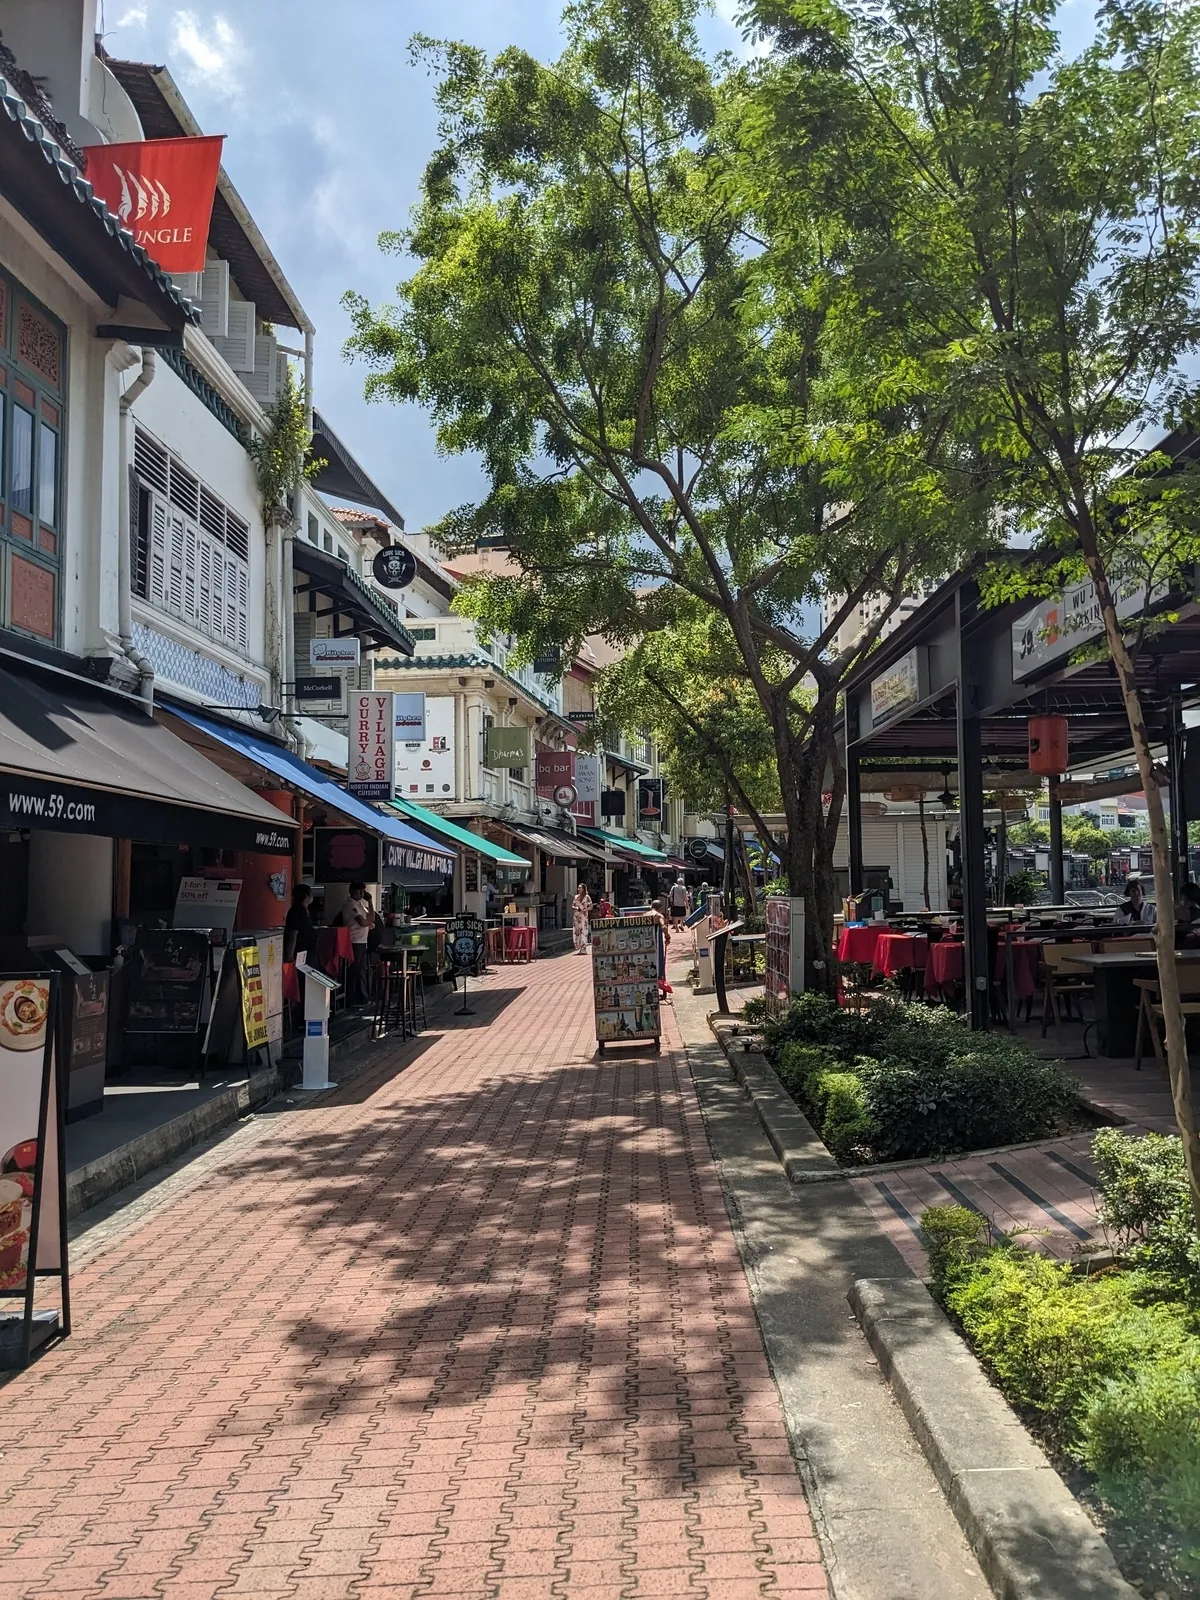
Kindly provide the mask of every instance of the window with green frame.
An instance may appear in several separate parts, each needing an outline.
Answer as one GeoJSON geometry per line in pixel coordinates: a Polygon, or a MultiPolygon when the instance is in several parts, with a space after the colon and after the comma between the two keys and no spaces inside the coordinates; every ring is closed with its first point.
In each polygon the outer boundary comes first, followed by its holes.
{"type": "Polygon", "coordinates": [[[65,329],[13,279],[0,272],[0,626],[59,643],[60,587],[62,547],[62,474],[65,372],[65,329]]]}

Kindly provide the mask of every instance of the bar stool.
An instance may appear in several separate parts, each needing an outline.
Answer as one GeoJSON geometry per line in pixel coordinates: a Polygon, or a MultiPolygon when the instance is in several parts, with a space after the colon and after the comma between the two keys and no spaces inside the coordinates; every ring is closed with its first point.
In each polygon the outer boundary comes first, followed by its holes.
{"type": "Polygon", "coordinates": [[[488,961],[502,962],[505,958],[504,926],[493,926],[486,929],[487,953],[488,961]]]}
{"type": "Polygon", "coordinates": [[[403,1014],[409,1033],[414,1036],[427,1026],[427,1020],[423,972],[419,961],[411,969],[408,962],[408,952],[404,952],[402,962],[401,989],[403,997],[403,1014]],[[420,1024],[417,1019],[418,1005],[420,1012],[420,1024]]]}
{"type": "Polygon", "coordinates": [[[407,1036],[406,1021],[407,1014],[405,977],[406,957],[403,952],[380,951],[378,957],[374,987],[375,999],[375,1013],[372,1023],[372,1039],[381,1038],[398,1028],[403,1039],[407,1036]]]}
{"type": "Polygon", "coordinates": [[[507,943],[506,952],[507,960],[511,963],[523,962],[528,963],[532,960],[535,943],[535,929],[527,926],[512,926],[507,929],[506,938],[507,943]]]}

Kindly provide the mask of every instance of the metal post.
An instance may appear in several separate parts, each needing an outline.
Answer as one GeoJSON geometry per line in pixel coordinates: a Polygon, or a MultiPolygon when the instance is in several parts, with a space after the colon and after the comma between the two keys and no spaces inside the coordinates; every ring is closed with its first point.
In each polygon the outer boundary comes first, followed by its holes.
{"type": "Polygon", "coordinates": [[[1062,823],[1062,804],[1058,794],[1058,779],[1051,777],[1049,785],[1050,877],[1050,900],[1053,905],[1065,905],[1065,882],[1062,823]]]}
{"type": "Polygon", "coordinates": [[[989,1025],[991,975],[989,971],[986,908],[984,818],[981,732],[974,679],[964,647],[961,591],[958,598],[959,679],[956,697],[961,860],[963,884],[964,924],[964,977],[968,1013],[972,1030],[985,1030],[989,1025]]]}
{"type": "Polygon", "coordinates": [[[1188,820],[1186,808],[1184,777],[1184,733],[1180,701],[1172,700],[1170,707],[1171,724],[1167,745],[1170,798],[1170,815],[1173,876],[1177,890],[1189,879],[1188,860],[1188,820]]]}
{"type": "Polygon", "coordinates": [[[859,760],[857,752],[847,743],[846,756],[846,787],[845,798],[848,835],[850,894],[857,895],[863,891],[863,864],[862,808],[859,760]]]}

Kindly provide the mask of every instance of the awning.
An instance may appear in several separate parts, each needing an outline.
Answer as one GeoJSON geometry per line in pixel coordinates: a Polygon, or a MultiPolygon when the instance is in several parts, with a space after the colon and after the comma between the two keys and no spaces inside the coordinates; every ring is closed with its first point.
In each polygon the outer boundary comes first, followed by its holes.
{"type": "Polygon", "coordinates": [[[397,798],[390,803],[394,809],[429,831],[470,849],[482,856],[501,865],[529,868],[531,864],[524,858],[513,854],[485,838],[413,802],[397,798]]]}
{"type": "Polygon", "coordinates": [[[332,616],[335,620],[335,637],[359,636],[367,650],[385,646],[399,650],[405,656],[413,655],[415,647],[413,637],[398,619],[353,571],[340,559],[318,549],[301,538],[293,541],[293,564],[297,576],[306,580],[295,584],[295,594],[308,594],[310,612],[317,616],[332,616]],[[341,626],[338,619],[343,619],[349,625],[341,626]]]}
{"type": "Polygon", "coordinates": [[[592,839],[602,842],[614,850],[646,862],[646,864],[666,867],[671,864],[670,858],[663,852],[646,845],[640,841],[624,835],[619,835],[595,828],[581,828],[581,833],[592,839]]]}
{"type": "Polygon", "coordinates": [[[587,842],[567,834],[505,822],[503,826],[515,836],[524,839],[553,859],[567,861],[607,860],[605,853],[587,842]]]}
{"type": "Polygon", "coordinates": [[[380,812],[279,744],[260,737],[241,727],[213,722],[181,707],[171,706],[171,714],[250,761],[266,769],[287,784],[381,837],[385,840],[384,864],[390,868],[411,869],[446,874],[453,870],[456,854],[393,815],[380,812]]]}
{"type": "Polygon", "coordinates": [[[88,686],[65,672],[26,673],[0,668],[0,829],[29,828],[289,855],[294,847],[296,823],[149,716],[140,703],[114,691],[88,686]]]}

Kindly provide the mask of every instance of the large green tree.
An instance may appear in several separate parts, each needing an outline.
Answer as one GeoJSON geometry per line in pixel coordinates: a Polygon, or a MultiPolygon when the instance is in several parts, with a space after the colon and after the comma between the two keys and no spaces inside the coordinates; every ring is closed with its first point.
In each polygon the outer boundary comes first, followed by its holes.
{"type": "Polygon", "coordinates": [[[764,138],[780,160],[803,163],[815,142],[828,152],[831,198],[876,245],[860,291],[882,323],[925,324],[928,351],[961,409],[985,439],[1014,520],[1031,531],[1046,556],[1039,573],[1024,566],[996,577],[998,599],[1083,576],[1093,582],[1145,792],[1160,914],[1157,941],[1172,1089],[1200,1227],[1200,1162],[1173,949],[1172,886],[1167,825],[1136,678],[1136,644],[1117,618],[1121,586],[1166,584],[1191,569],[1200,551],[1194,482],[1136,462],[1145,440],[1193,408],[1187,362],[1200,341],[1200,76],[1196,60],[1200,12],[1194,0],[1107,0],[1098,13],[1094,41],[1072,59],[1063,55],[1055,25],[1060,0],[753,0],[752,20],[773,43],[776,63],[764,138]]]}
{"type": "Polygon", "coordinates": [[[661,590],[674,591],[719,617],[730,652],[719,668],[750,687],[771,734],[787,831],[767,841],[783,858],[792,892],[808,897],[810,981],[825,982],[835,894],[822,790],[833,787],[835,827],[842,789],[834,739],[840,685],[912,583],[954,568],[964,552],[992,536],[953,405],[931,369],[909,360],[906,330],[893,319],[872,338],[855,295],[853,229],[815,203],[804,172],[780,188],[759,182],[757,70],[705,61],[693,35],[695,0],[579,0],[565,11],[566,50],[549,66],[514,48],[492,59],[462,44],[420,46],[437,75],[441,130],[410,228],[389,241],[418,263],[389,308],[352,298],[353,352],[374,365],[367,392],[428,407],[444,450],[477,452],[487,474],[487,493],[446,518],[437,536],[459,546],[485,539],[506,544],[524,576],[479,588],[477,613],[534,645],[574,646],[589,631],[636,642],[660,624],[661,590]],[[884,597],[873,626],[840,652],[835,641],[866,595],[884,597]],[[826,594],[845,597],[814,627],[803,620],[826,594]]]}

